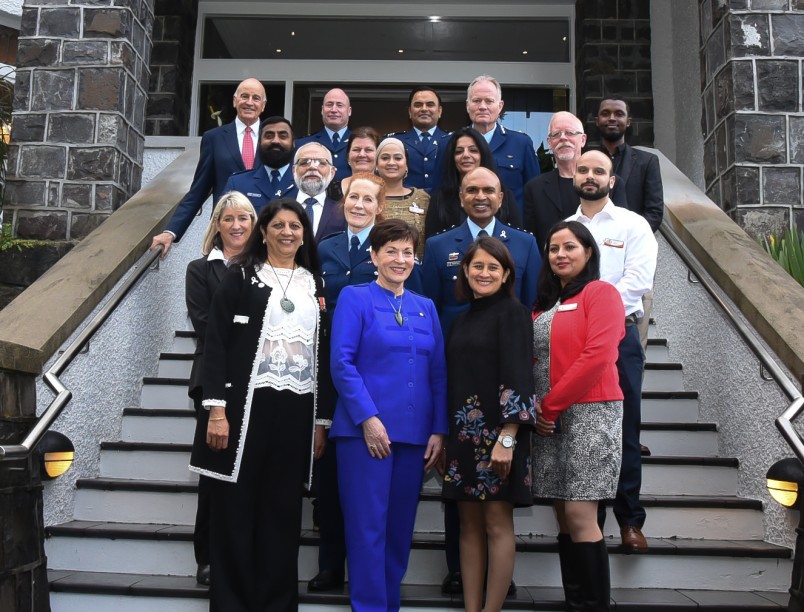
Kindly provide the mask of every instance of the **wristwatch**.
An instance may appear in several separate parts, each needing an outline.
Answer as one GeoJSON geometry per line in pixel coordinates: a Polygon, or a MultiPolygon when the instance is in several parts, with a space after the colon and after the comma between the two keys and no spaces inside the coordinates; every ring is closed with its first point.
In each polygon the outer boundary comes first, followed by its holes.
{"type": "Polygon", "coordinates": [[[511,449],[515,447],[516,441],[514,437],[508,434],[502,434],[498,439],[498,443],[502,445],[504,448],[511,449]]]}

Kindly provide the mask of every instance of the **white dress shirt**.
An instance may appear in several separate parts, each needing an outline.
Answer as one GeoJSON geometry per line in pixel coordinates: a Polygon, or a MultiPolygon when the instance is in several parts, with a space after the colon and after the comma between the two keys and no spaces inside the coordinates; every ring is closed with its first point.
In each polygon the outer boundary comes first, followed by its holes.
{"type": "Polygon", "coordinates": [[[609,198],[601,211],[594,215],[591,219],[583,214],[579,206],[577,213],[567,218],[585,224],[594,237],[600,251],[600,271],[601,279],[614,285],[620,293],[627,315],[635,314],[639,317],[643,317],[642,296],[651,289],[656,268],[658,251],[658,244],[648,223],[642,216],[627,209],[615,206],[609,198]]]}
{"type": "Polygon", "coordinates": [[[313,205],[313,214],[314,212],[313,226],[312,230],[314,235],[316,234],[323,212],[326,195],[326,191],[314,196],[310,196],[299,189],[297,192],[296,199],[298,203],[302,205],[302,207],[306,209],[305,201],[311,197],[316,198],[316,204],[313,205]]]}
{"type": "Polygon", "coordinates": [[[258,162],[257,151],[257,147],[259,124],[259,120],[250,126],[246,126],[239,118],[235,118],[235,124],[238,141],[238,148],[242,153],[244,137],[246,127],[250,127],[252,132],[252,141],[254,153],[255,166],[258,162]]]}

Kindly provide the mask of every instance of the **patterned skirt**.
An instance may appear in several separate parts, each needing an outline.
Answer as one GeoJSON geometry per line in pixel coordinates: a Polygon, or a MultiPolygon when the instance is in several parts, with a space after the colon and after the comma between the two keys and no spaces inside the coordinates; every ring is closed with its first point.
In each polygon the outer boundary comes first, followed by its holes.
{"type": "Polygon", "coordinates": [[[533,434],[533,493],[536,497],[577,501],[611,499],[615,497],[619,478],[622,455],[622,401],[606,401],[573,405],[563,412],[557,421],[561,429],[560,433],[545,437],[533,434]]]}

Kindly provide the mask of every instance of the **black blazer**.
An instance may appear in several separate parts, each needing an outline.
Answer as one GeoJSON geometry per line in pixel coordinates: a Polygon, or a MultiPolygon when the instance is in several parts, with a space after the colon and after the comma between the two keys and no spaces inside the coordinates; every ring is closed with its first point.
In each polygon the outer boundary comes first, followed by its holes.
{"type": "Polygon", "coordinates": [[[664,210],[663,193],[663,188],[658,157],[650,152],[635,149],[626,143],[623,149],[623,157],[617,172],[618,180],[621,184],[618,190],[616,184],[611,196],[612,201],[618,206],[624,207],[643,216],[648,222],[651,228],[655,232],[661,224],[664,210]]]}
{"type": "Polygon", "coordinates": [[[188,394],[199,406],[202,392],[201,386],[202,376],[202,361],[209,310],[213,296],[226,270],[226,266],[223,260],[208,261],[206,256],[192,261],[187,266],[185,282],[185,297],[188,313],[197,338],[189,384],[188,394]]]}

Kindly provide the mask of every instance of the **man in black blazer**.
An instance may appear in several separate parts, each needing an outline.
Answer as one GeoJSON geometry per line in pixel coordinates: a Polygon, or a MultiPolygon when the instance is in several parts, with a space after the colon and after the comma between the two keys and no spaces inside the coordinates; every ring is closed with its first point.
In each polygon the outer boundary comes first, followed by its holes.
{"type": "Polygon", "coordinates": [[[615,205],[624,207],[643,216],[648,222],[654,232],[658,229],[662,221],[664,208],[662,183],[658,158],[654,154],[633,148],[625,142],[625,133],[631,124],[630,107],[627,101],[617,96],[611,96],[601,100],[595,121],[605,150],[613,160],[614,172],[618,177],[617,182],[625,186],[619,199],[615,193],[611,197],[615,205]]]}
{"type": "Polygon", "coordinates": [[[295,197],[296,189],[291,163],[293,158],[295,143],[293,127],[285,117],[272,116],[262,122],[259,132],[258,156],[262,164],[254,169],[232,175],[228,180],[223,192],[238,191],[247,196],[257,212],[271,200],[284,196],[295,197]]]}
{"type": "Polygon", "coordinates": [[[166,229],[154,237],[150,249],[162,247],[164,257],[174,241],[179,241],[210,194],[215,202],[223,195],[226,182],[232,174],[253,168],[251,164],[247,169],[244,159],[251,160],[254,165],[259,163],[256,153],[257,149],[257,129],[260,116],[266,106],[266,95],[264,87],[257,79],[249,78],[240,83],[233,97],[233,105],[237,114],[236,118],[233,122],[205,132],[201,141],[199,159],[190,189],[178,205],[166,229]],[[251,142],[251,151],[243,154],[243,143],[251,142]]]}
{"type": "Polygon", "coordinates": [[[536,239],[540,253],[543,252],[545,239],[550,228],[556,223],[565,219],[577,211],[580,201],[573,184],[576,164],[586,140],[582,122],[572,113],[562,111],[554,114],[549,124],[547,142],[553,152],[556,168],[549,172],[539,175],[528,182],[524,189],[524,229],[533,234],[536,239]]]}
{"type": "Polygon", "coordinates": [[[333,165],[331,152],[321,144],[311,142],[302,145],[298,148],[294,157],[294,180],[298,189],[295,198],[304,208],[312,223],[316,243],[320,242],[327,235],[346,230],[346,222],[339,203],[327,196],[326,190],[336,173],[336,169],[333,165]]]}

